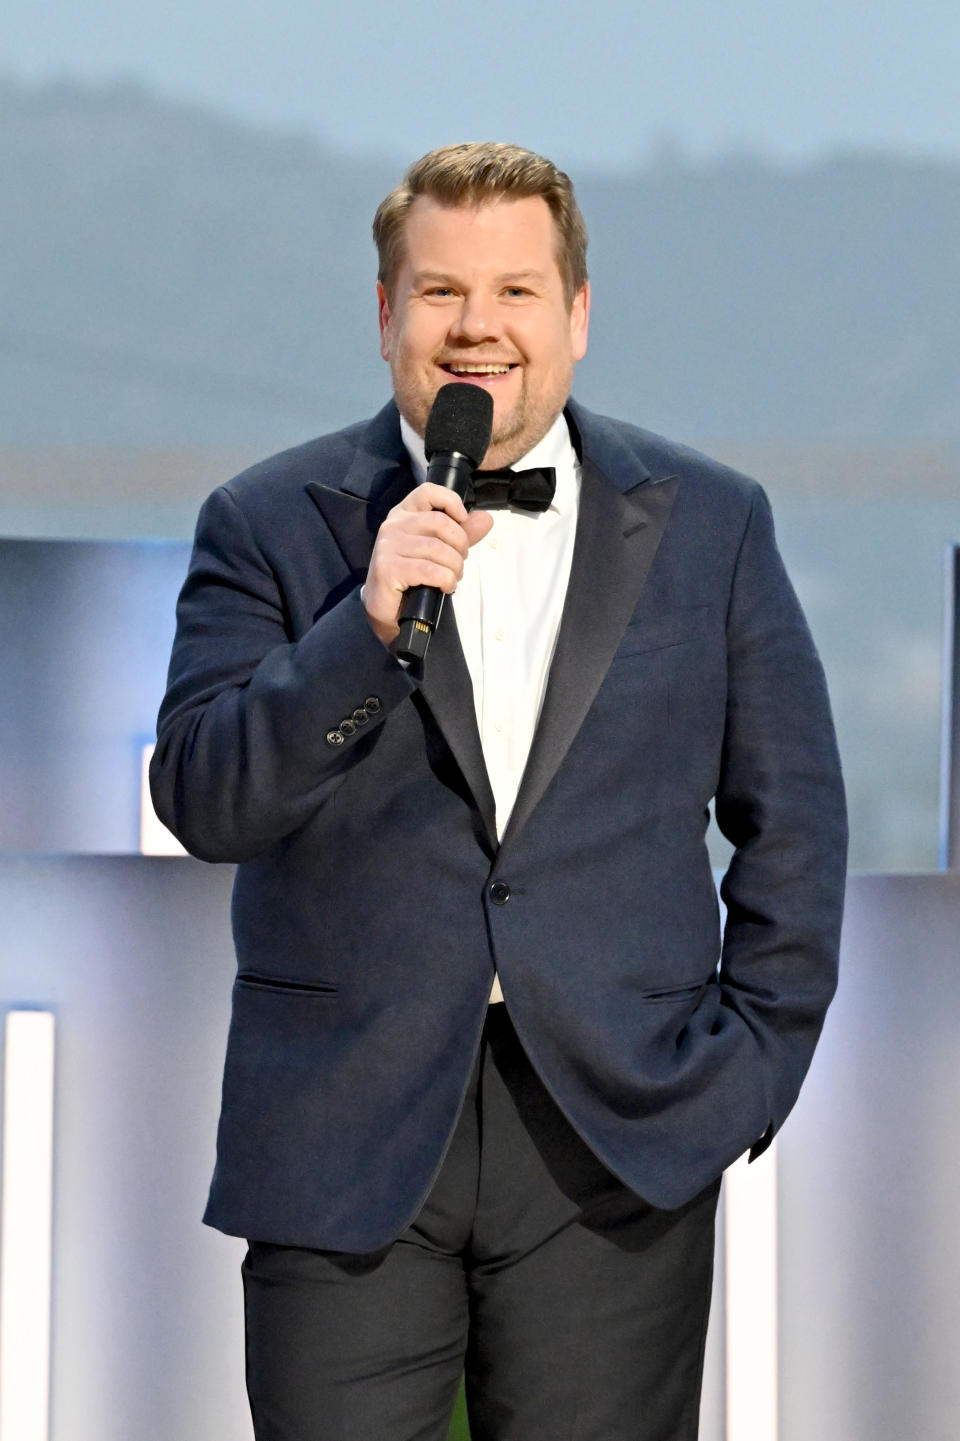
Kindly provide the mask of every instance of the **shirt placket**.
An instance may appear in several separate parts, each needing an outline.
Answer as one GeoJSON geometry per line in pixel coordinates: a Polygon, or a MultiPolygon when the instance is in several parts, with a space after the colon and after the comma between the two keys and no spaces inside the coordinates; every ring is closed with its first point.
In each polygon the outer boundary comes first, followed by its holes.
{"type": "Polygon", "coordinates": [[[487,547],[486,563],[481,576],[481,630],[483,675],[482,740],[497,804],[498,822],[504,823],[512,805],[516,786],[514,777],[519,768],[516,731],[517,678],[515,672],[514,644],[517,632],[515,558],[515,547],[507,516],[497,516],[487,547]],[[497,524],[502,519],[508,524],[497,524]]]}

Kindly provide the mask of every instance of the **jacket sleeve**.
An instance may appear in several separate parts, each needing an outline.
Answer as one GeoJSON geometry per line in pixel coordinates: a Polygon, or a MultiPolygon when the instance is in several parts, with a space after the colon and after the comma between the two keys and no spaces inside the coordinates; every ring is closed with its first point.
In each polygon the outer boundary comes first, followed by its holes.
{"type": "Polygon", "coordinates": [[[740,548],[728,612],[728,700],[721,776],[715,800],[717,825],[736,847],[720,889],[726,912],[720,976],[725,1004],[733,1007],[752,1032],[758,1046],[767,1087],[769,1128],[751,1151],[751,1160],[762,1152],[796,1100],[835,990],[846,866],[847,828],[843,784],[823,671],[804,618],[776,547],[770,505],[758,486],[740,548]]]}
{"type": "Polygon", "coordinates": [[[363,609],[358,585],[329,608],[295,641],[289,634],[288,607],[277,576],[266,560],[236,499],[223,487],[208,499],[200,514],[189,571],[178,602],[176,632],[150,776],[153,799],[158,815],[192,854],[209,861],[246,861],[301,827],[329,797],[349,768],[365,755],[386,715],[415,689],[415,681],[376,638],[363,609]],[[368,719],[352,733],[341,731],[339,723],[359,708],[368,719]]]}

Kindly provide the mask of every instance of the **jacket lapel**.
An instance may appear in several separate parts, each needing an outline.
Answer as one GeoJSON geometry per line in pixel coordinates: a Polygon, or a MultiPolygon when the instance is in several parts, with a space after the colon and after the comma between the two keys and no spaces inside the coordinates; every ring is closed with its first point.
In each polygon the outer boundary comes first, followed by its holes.
{"type": "MultiPolygon", "coordinates": [[[[654,479],[618,431],[570,402],[567,412],[582,440],[582,480],[576,539],[564,612],[537,731],[504,840],[505,845],[525,824],[559,768],[597,693],[644,586],[669,517],[678,483],[676,476],[654,479]]],[[[338,486],[309,481],[307,488],[357,579],[366,573],[376,533],[385,516],[414,483],[400,435],[396,408],[391,401],[362,432],[338,486]]],[[[442,733],[474,797],[491,850],[496,849],[495,804],[482,752],[469,674],[459,640],[452,605],[446,602],[419,681],[421,695],[442,733]]]]}
{"type": "Polygon", "coordinates": [[[377,531],[386,514],[414,484],[408,458],[400,436],[396,409],[391,401],[359,433],[357,445],[345,455],[345,471],[335,485],[310,480],[305,488],[320,511],[351,570],[358,576],[365,576],[377,531]]]}
{"type": "Polygon", "coordinates": [[[607,671],[648,576],[670,514],[679,481],[672,476],[655,482],[633,453],[613,454],[611,446],[598,446],[591,455],[591,416],[572,406],[570,411],[583,439],[581,487],[576,539],[563,616],[539,721],[518,795],[503,842],[505,846],[521,829],[544,794],[582,724],[607,671]]]}
{"type": "MultiPolygon", "coordinates": [[[[309,481],[305,487],[324,518],[352,572],[360,579],[366,574],[377,530],[390,509],[410,490],[414,481],[399,429],[396,409],[392,402],[373,419],[361,435],[355,452],[338,486],[309,481]]],[[[495,804],[484,761],[476,719],[471,681],[460,643],[452,605],[446,601],[425,662],[418,676],[419,691],[444,737],[476,801],[492,852],[496,848],[495,804]]]]}
{"type": "Polygon", "coordinates": [[[442,608],[440,619],[432,638],[420,679],[420,693],[428,705],[470,787],[480,812],[492,855],[497,848],[495,802],[486,767],[477,723],[472,684],[460,641],[453,607],[448,596],[442,608]]]}

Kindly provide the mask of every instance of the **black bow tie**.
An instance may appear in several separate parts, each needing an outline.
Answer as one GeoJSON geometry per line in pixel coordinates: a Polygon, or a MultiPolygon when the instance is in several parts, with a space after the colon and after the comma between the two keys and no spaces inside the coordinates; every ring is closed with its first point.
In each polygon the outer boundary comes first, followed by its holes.
{"type": "Polygon", "coordinates": [[[467,503],[485,509],[499,509],[511,506],[530,512],[542,512],[547,510],[554,497],[556,485],[556,473],[554,468],[543,467],[517,471],[508,469],[495,471],[478,471],[473,476],[471,492],[467,497],[467,503]]]}

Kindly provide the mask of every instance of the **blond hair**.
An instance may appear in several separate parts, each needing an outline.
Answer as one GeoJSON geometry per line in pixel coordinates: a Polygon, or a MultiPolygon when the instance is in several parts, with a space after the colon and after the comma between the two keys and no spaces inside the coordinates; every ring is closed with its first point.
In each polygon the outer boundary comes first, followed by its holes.
{"type": "Polygon", "coordinates": [[[404,252],[404,229],[407,213],[414,200],[425,195],[446,206],[475,206],[502,198],[542,197],[550,208],[557,234],[557,258],[568,306],[587,281],[587,232],[568,176],[545,158],[528,150],[502,142],[469,142],[436,148],[411,165],[400,182],[378,206],[373,223],[373,236],[379,259],[378,277],[390,297],[404,252]]]}

